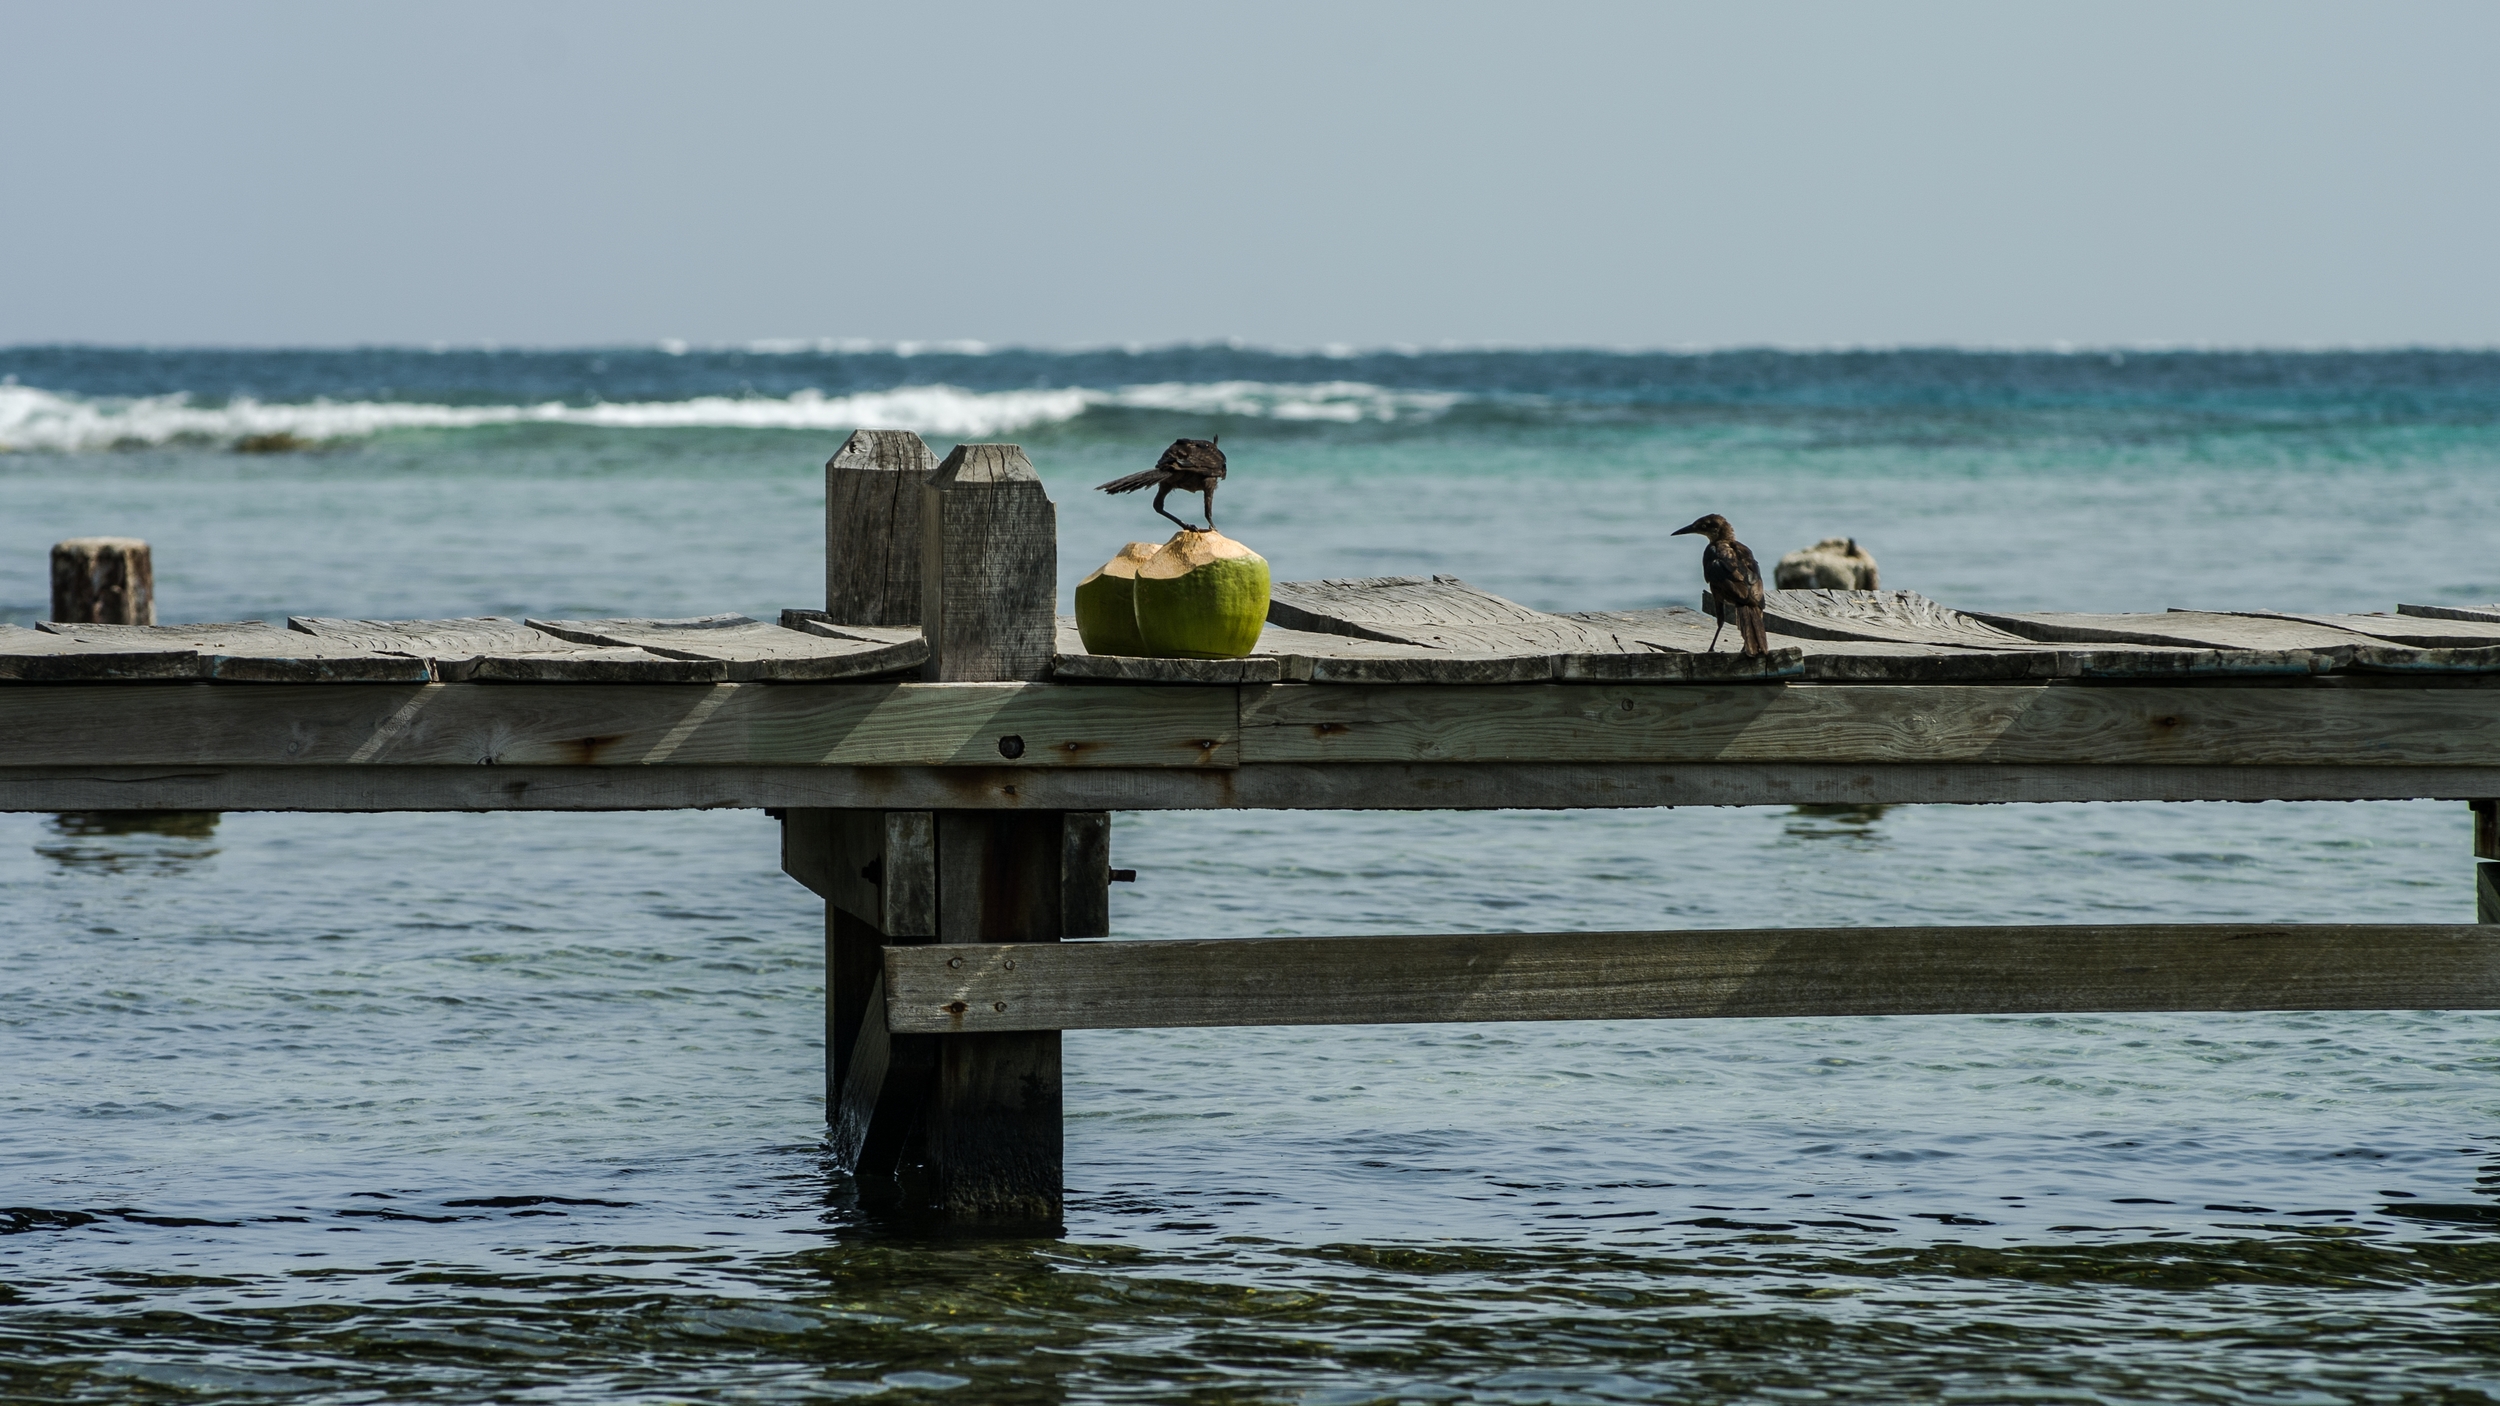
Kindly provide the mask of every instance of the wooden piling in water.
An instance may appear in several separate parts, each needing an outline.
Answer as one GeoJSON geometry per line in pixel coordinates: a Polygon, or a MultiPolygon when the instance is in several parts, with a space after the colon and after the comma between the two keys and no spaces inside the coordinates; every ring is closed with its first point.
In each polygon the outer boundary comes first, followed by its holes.
{"type": "Polygon", "coordinates": [[[90,537],[64,540],[51,548],[52,621],[59,623],[148,626],[155,624],[151,547],[143,539],[112,537],[90,537]]]}
{"type": "MultiPolygon", "coordinates": [[[[1108,934],[1108,813],[980,809],[901,812],[794,809],[784,814],[784,867],[827,899],[828,1119],[833,1151],[869,1199],[927,1204],[959,1223],[1054,1225],[1062,1218],[1062,1089],[1059,1031],[1024,1030],[951,1037],[888,1034],[881,947],[1040,941],[1108,934]]],[[[919,489],[918,615],[931,650],[927,677],[948,683],[1016,681],[1046,678],[1052,657],[1056,580],[1055,511],[1021,449],[1010,445],[957,446],[919,489]]],[[[845,491],[838,499],[829,477],[829,515],[838,500],[849,517],[828,517],[828,543],[852,543],[904,524],[895,494],[845,491]]],[[[862,586],[849,600],[831,594],[828,614],[894,607],[862,586]]],[[[1016,761],[1029,745],[1020,731],[1003,730],[987,742],[1003,761],[1016,761]]],[[[857,435],[827,470],[867,456],[857,435]]],[[[902,458],[890,440],[874,452],[902,458]]],[[[889,469],[850,468],[862,477],[889,469]]]]}

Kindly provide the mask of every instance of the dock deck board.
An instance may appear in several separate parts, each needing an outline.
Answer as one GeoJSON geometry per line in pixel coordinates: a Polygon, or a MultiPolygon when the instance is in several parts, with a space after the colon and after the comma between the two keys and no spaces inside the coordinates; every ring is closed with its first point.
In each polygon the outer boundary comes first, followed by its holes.
{"type": "Polygon", "coordinates": [[[0,625],[0,682],[49,683],[189,679],[204,677],[208,666],[195,648],[148,640],[99,642],[13,625],[0,625]]]}
{"type": "Polygon", "coordinates": [[[728,682],[822,682],[893,674],[919,667],[927,659],[927,645],[917,631],[880,631],[889,638],[866,638],[784,627],[734,613],[679,619],[527,620],[526,626],[575,644],[634,648],[663,658],[716,661],[724,665],[728,682]]]}
{"type": "Polygon", "coordinates": [[[426,660],[408,655],[381,652],[256,621],[201,624],[141,626],[49,622],[40,629],[91,645],[145,647],[192,651],[200,658],[199,678],[239,682],[344,683],[424,683],[433,676],[426,660]]]}
{"type": "Polygon", "coordinates": [[[385,621],[291,616],[289,628],[352,648],[425,660],[437,681],[459,682],[712,683],[726,680],[727,666],[716,660],[669,658],[636,648],[594,645],[567,640],[504,617],[385,621]]]}

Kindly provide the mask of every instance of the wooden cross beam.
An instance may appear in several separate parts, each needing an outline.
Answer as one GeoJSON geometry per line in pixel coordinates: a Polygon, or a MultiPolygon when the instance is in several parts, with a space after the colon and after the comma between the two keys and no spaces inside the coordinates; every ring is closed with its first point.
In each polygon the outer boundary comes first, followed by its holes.
{"type": "Polygon", "coordinates": [[[2480,925],[2206,924],[2200,925],[1867,928],[1112,941],[884,949],[885,1022],[899,1036],[1106,1028],[1728,1017],[2365,1009],[2500,1009],[2500,939],[2480,925]]]}

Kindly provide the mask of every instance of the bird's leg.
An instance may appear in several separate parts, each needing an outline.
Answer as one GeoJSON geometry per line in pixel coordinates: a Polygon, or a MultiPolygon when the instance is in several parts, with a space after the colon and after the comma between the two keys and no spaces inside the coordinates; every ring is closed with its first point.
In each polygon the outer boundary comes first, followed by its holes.
{"type": "Polygon", "coordinates": [[[1174,485],[1166,483],[1159,486],[1153,505],[1154,511],[1172,521],[1185,531],[1197,531],[1193,525],[1181,519],[1167,510],[1164,505],[1174,485]]]}
{"type": "Polygon", "coordinates": [[[1713,636],[1706,652],[1715,652],[1716,642],[1724,628],[1725,621],[1724,614],[1720,613],[1718,617],[1718,622],[1714,630],[1713,636]]]}

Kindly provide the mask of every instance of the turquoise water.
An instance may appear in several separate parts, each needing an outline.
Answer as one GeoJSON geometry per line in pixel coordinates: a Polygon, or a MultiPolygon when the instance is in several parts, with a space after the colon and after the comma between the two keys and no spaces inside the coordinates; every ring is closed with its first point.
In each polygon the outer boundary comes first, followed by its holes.
{"type": "MultiPolygon", "coordinates": [[[[2438,1013],[1702,1022],[1079,1033],[1068,1036],[1069,1226],[1058,1241],[932,1241],[863,1216],[822,1152],[821,904],[779,873],[772,821],[728,814],[232,816],[179,833],[116,834],[43,815],[0,819],[0,1399],[129,1400],[1666,1401],[2472,1401],[2500,1397],[2500,1020],[2438,1013]]],[[[1606,609],[1694,598],[1694,548],[1662,531],[1715,509],[1766,555],[1847,532],[1881,558],[1887,584],[1999,608],[2385,608],[2500,600],[2500,357],[1289,357],[1224,348],[1063,356],[0,352],[0,619],[38,618],[51,539],[109,531],[155,542],[164,617],[766,612],[821,596],[821,465],[851,415],[1027,444],[1060,505],[1067,581],[1159,520],[1086,491],[1182,433],[1221,432],[1234,464],[1218,519],[1293,577],[1441,570],[1541,607],[1606,609]],[[285,431],[315,448],[238,455],[238,436],[285,431]]],[[[2473,907],[2463,807],[2405,803],[1392,814],[1121,815],[1114,930],[1128,936],[1994,921],[2467,920],[2473,907]]]]}

